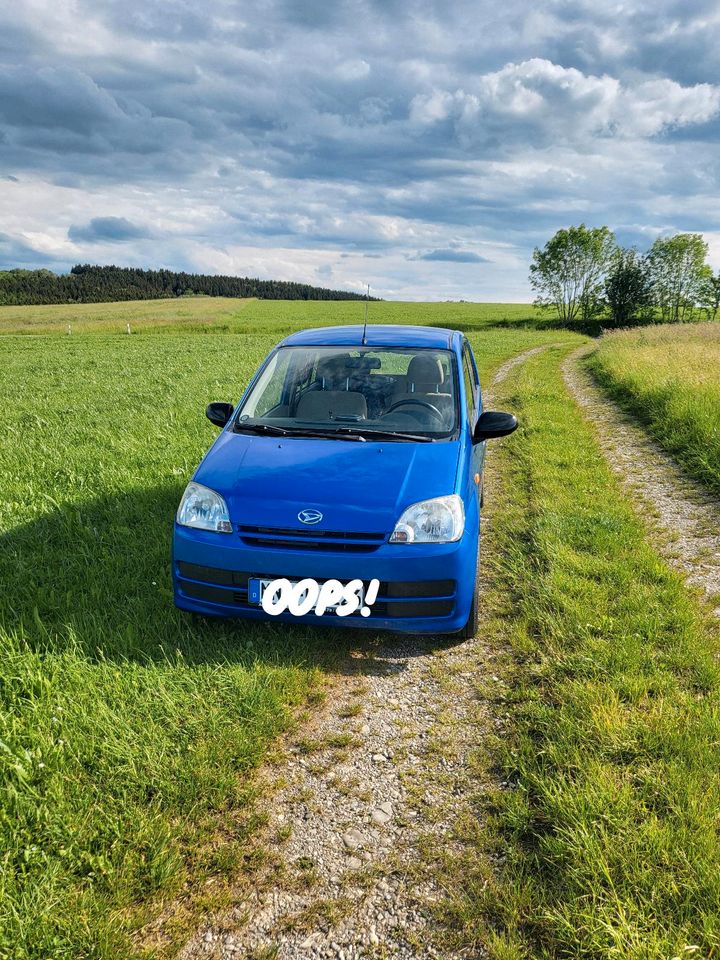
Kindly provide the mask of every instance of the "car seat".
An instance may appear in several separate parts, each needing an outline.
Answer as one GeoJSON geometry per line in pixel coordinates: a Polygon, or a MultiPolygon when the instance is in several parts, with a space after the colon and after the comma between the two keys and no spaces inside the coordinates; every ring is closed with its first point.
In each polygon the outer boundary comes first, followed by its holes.
{"type": "MultiPolygon", "coordinates": [[[[443,389],[445,382],[445,373],[440,359],[435,353],[413,355],[409,363],[404,380],[399,381],[392,395],[389,406],[397,404],[404,400],[417,399],[429,403],[439,411],[449,425],[452,419],[453,403],[452,394],[443,389]]],[[[411,409],[409,403],[407,409],[411,409]]]]}
{"type": "Polygon", "coordinates": [[[354,417],[362,419],[367,418],[367,404],[364,396],[358,392],[343,390],[319,390],[306,392],[300,399],[297,406],[296,415],[298,420],[327,421],[339,417],[354,417]]]}

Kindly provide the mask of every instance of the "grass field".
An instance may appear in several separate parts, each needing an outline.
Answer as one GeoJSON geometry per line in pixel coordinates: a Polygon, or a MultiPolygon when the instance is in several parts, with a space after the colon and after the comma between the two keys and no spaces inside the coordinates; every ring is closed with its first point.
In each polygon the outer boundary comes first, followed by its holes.
{"type": "MultiPolygon", "coordinates": [[[[67,336],[68,323],[74,333],[127,333],[127,323],[131,324],[131,333],[194,332],[217,333],[267,333],[280,336],[303,327],[363,323],[365,304],[357,301],[280,301],[201,297],[185,297],[176,299],[94,304],[33,306],[0,306],[0,333],[41,334],[55,333],[67,336]]],[[[369,303],[369,322],[412,323],[476,330],[492,327],[551,327],[552,315],[528,304],[477,303],[411,303],[386,301],[369,303]]]]}
{"type": "MultiPolygon", "coordinates": [[[[169,552],[172,518],[186,480],[216,433],[202,415],[208,400],[234,400],[274,342],[288,330],[312,324],[347,322],[355,304],[195,300],[96,306],[64,337],[64,308],[1,308],[0,329],[47,323],[53,336],[0,336],[3,506],[0,516],[0,686],[3,708],[0,714],[0,957],[15,960],[125,960],[137,954],[132,935],[170,900],[184,905],[166,931],[181,944],[185,927],[224,903],[233,875],[243,870],[258,816],[254,770],[301,709],[313,710],[353,645],[372,646],[376,639],[335,632],[191,621],[172,607],[169,552]],[[163,336],[122,335],[125,318],[163,336]]],[[[455,941],[470,949],[487,942],[495,959],[714,957],[720,952],[719,726],[718,630],[646,540],[643,528],[566,391],[557,364],[582,337],[536,328],[525,306],[373,303],[372,320],[460,326],[470,335],[484,382],[501,362],[534,345],[552,346],[513,371],[495,402],[517,412],[523,428],[499,448],[485,605],[493,611],[484,628],[504,657],[506,686],[496,710],[508,720],[504,736],[478,740],[479,783],[497,767],[513,788],[483,795],[480,819],[466,827],[470,844],[461,863],[448,863],[446,919],[455,941]]],[[[693,406],[717,403],[709,370],[719,344],[712,328],[682,326],[605,337],[592,362],[597,376],[613,386],[627,374],[633,387],[611,387],[637,410],[646,410],[641,388],[681,394],[688,423],[702,420],[693,406]]],[[[692,429],[678,419],[674,436],[689,436],[692,429]]],[[[654,419],[645,420],[669,447],[654,419]]]]}
{"type": "Polygon", "coordinates": [[[470,829],[471,855],[447,867],[446,885],[452,890],[450,920],[463,946],[489,941],[495,960],[529,958],[637,958],[716,957],[720,948],[720,842],[718,832],[720,745],[720,640],[717,623],[707,619],[647,541],[644,530],[565,389],[557,361],[562,352],[552,350],[526,361],[503,391],[502,404],[517,411],[523,427],[501,450],[501,491],[493,520],[492,564],[499,576],[487,599],[495,614],[488,628],[497,645],[507,644],[505,692],[496,709],[509,720],[511,735],[488,745],[484,763],[492,768],[500,755],[502,776],[513,788],[495,793],[486,804],[480,827],[470,829]],[[495,855],[503,856],[499,878],[495,855]]]}
{"type": "Polygon", "coordinates": [[[226,332],[239,326],[241,313],[254,301],[245,299],[200,297],[185,297],[165,300],[129,301],[92,304],[75,304],[24,306],[0,306],[0,333],[25,334],[55,334],[67,335],[69,324],[73,333],[127,333],[127,324],[131,323],[131,331],[135,333],[185,330],[189,332],[202,331],[226,332]]]}
{"type": "Polygon", "coordinates": [[[590,368],[603,387],[644,423],[656,439],[691,473],[716,493],[720,493],[720,323],[707,323],[694,325],[656,326],[612,333],[605,336],[589,360],[590,368]]]}
{"type": "MultiPolygon", "coordinates": [[[[324,678],[337,670],[350,639],[338,633],[234,624],[200,625],[175,612],[171,600],[169,547],[172,518],[186,480],[215,434],[202,412],[209,399],[235,399],[278,336],[254,332],[208,337],[172,332],[152,340],[111,334],[0,338],[2,357],[0,467],[3,479],[3,509],[0,518],[0,639],[4,653],[0,666],[0,787],[5,797],[0,815],[0,956],[21,960],[130,957],[132,929],[152,917],[165,897],[202,889],[205,877],[229,875],[242,864],[253,823],[253,768],[262,759],[272,738],[292,721],[293,709],[322,695],[324,678]]],[[[526,348],[552,340],[552,332],[500,329],[471,334],[484,379],[502,361],[526,348]]]]}

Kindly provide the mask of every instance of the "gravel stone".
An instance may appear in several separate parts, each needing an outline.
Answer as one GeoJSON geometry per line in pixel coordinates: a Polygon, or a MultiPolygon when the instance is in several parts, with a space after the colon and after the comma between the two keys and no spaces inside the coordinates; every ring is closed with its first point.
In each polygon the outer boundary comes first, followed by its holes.
{"type": "Polygon", "coordinates": [[[363,836],[357,829],[352,829],[343,834],[342,839],[346,847],[350,850],[354,850],[363,845],[363,836]]]}

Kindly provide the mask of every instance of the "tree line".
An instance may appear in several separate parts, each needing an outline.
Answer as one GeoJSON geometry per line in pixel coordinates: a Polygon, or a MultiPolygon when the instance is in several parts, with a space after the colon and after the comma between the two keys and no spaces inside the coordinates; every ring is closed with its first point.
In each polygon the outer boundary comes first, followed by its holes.
{"type": "Polygon", "coordinates": [[[363,294],[334,290],[298,283],[241,277],[195,274],[165,270],[153,270],[84,264],[74,266],[68,274],[58,274],[46,269],[0,271],[0,304],[11,305],[36,304],[88,303],[130,300],[171,298],[196,294],[220,297],[255,297],[263,299],[302,300],[353,300],[364,299],[363,294]]]}
{"type": "Polygon", "coordinates": [[[621,248],[609,227],[589,228],[584,224],[559,230],[543,247],[534,249],[530,270],[530,282],[536,294],[536,304],[554,309],[561,324],[593,332],[600,328],[621,327],[660,322],[674,323],[716,318],[720,307],[720,270],[716,275],[707,262],[708,245],[700,233],[680,233],[673,236],[657,238],[644,254],[633,248],[621,248]]]}

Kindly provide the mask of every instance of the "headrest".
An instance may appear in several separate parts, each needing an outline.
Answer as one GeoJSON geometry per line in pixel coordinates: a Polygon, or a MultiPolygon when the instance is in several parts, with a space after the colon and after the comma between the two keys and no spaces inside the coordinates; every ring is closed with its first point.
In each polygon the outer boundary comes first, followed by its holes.
{"type": "Polygon", "coordinates": [[[316,378],[322,381],[326,381],[326,388],[342,380],[345,380],[350,374],[347,363],[350,358],[348,354],[325,357],[317,362],[317,367],[316,378]]]}
{"type": "Polygon", "coordinates": [[[410,383],[429,383],[437,385],[441,385],[444,381],[444,373],[442,365],[439,358],[435,355],[428,355],[418,354],[413,357],[408,365],[407,374],[407,381],[410,383]]]}

